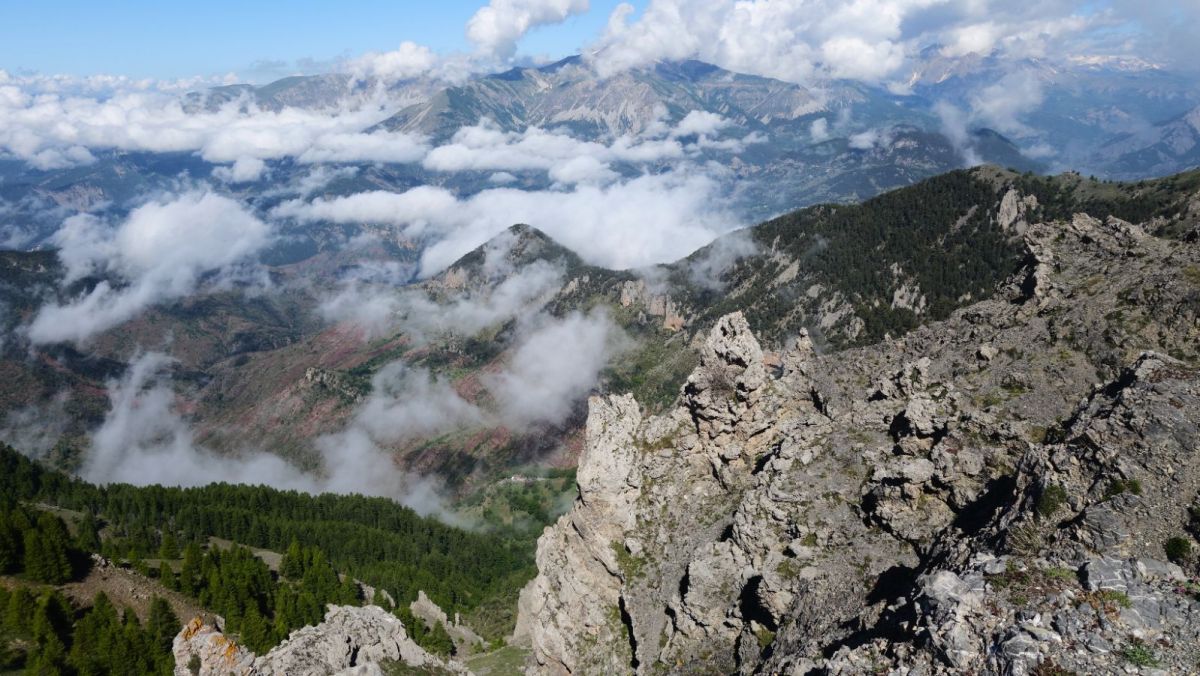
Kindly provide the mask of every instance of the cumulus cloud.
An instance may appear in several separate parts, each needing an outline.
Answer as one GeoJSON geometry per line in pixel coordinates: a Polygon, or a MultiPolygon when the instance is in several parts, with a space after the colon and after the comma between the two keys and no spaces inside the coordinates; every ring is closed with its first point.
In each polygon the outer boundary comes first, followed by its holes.
{"type": "Polygon", "coordinates": [[[351,166],[333,167],[317,165],[306,173],[298,177],[290,184],[270,193],[275,194],[298,195],[304,199],[316,193],[323,190],[334,181],[353,178],[359,174],[359,168],[351,166]]]}
{"type": "Polygon", "coordinates": [[[414,271],[411,266],[395,261],[371,261],[358,264],[343,275],[338,289],[321,300],[317,308],[318,315],[328,322],[343,324],[357,328],[368,341],[390,333],[403,309],[396,287],[406,284],[413,277],[414,271]]]}
{"type": "Polygon", "coordinates": [[[589,0],[492,0],[478,11],[469,19],[466,29],[468,39],[485,54],[507,60],[515,53],[517,44],[528,31],[539,26],[559,23],[574,15],[582,14],[589,9],[589,0]]]}
{"type": "Polygon", "coordinates": [[[732,70],[802,82],[819,75],[858,77],[883,77],[900,64],[896,63],[903,13],[889,10],[903,2],[872,1],[848,3],[831,0],[757,0],[708,2],[701,0],[652,0],[639,19],[631,22],[633,7],[624,3],[613,12],[607,31],[596,47],[594,61],[599,73],[608,74],[666,59],[698,58],[732,70]]]}
{"type": "Polygon", "coordinates": [[[326,453],[341,446],[347,435],[361,435],[377,446],[390,445],[437,435],[457,428],[482,424],[486,418],[480,409],[460,396],[448,382],[431,374],[425,369],[411,368],[402,362],[393,362],[380,370],[372,379],[372,393],[359,407],[352,421],[344,431],[318,440],[318,447],[326,453]]]}
{"type": "MultiPolygon", "coordinates": [[[[195,486],[214,482],[253,483],[309,492],[360,493],[394,498],[424,514],[447,515],[438,480],[403,471],[396,465],[391,450],[405,443],[460,429],[501,425],[521,432],[537,425],[563,423],[577,403],[594,388],[600,373],[610,360],[628,346],[628,340],[602,311],[556,318],[541,316],[523,324],[510,360],[482,380],[493,404],[485,407],[463,398],[450,382],[425,370],[394,361],[373,376],[371,394],[360,404],[344,428],[313,440],[322,465],[315,473],[307,473],[277,456],[251,450],[220,455],[201,445],[182,413],[169,379],[174,360],[160,352],[135,356],[124,375],[107,383],[111,409],[93,435],[80,473],[91,482],[195,486]]],[[[8,431],[20,427],[9,416],[8,431]]]]}
{"type": "Polygon", "coordinates": [[[700,110],[693,110],[688,113],[679,123],[673,131],[671,135],[677,137],[686,136],[711,136],[732,124],[728,119],[716,113],[700,110]]]}
{"type": "Polygon", "coordinates": [[[350,61],[346,66],[355,77],[365,80],[378,80],[389,82],[413,78],[426,74],[436,66],[438,61],[436,56],[429,48],[410,41],[404,41],[394,50],[386,52],[370,52],[350,61]]]}
{"type": "Polygon", "coordinates": [[[872,149],[884,141],[883,135],[879,129],[869,129],[862,132],[851,135],[848,139],[849,147],[853,149],[866,150],[872,149]]]}
{"type": "Polygon", "coordinates": [[[1123,54],[1131,50],[1166,55],[1183,67],[1192,67],[1187,55],[1196,55],[1195,41],[1183,38],[1179,27],[1194,25],[1200,18],[1200,7],[1194,3],[1118,1],[1092,11],[1073,0],[725,0],[652,0],[635,20],[635,7],[624,2],[613,11],[604,35],[589,52],[596,68],[604,76],[657,61],[697,58],[731,70],[804,83],[828,77],[846,77],[882,82],[898,76],[911,58],[930,44],[942,45],[942,54],[953,57],[996,52],[1011,57],[1065,58],[1095,51],[1123,54]]]}
{"type": "Polygon", "coordinates": [[[14,448],[34,457],[40,457],[50,452],[61,440],[68,430],[68,423],[72,419],[66,407],[70,397],[66,392],[56,395],[44,404],[32,404],[11,410],[6,413],[0,429],[0,440],[14,448]]]}
{"type": "Polygon", "coordinates": [[[486,292],[457,298],[448,304],[435,303],[426,296],[413,292],[402,299],[403,328],[419,340],[438,334],[474,335],[483,329],[519,315],[522,310],[542,305],[548,300],[548,295],[560,289],[563,274],[561,270],[543,261],[539,261],[525,267],[486,292]]]}
{"type": "Polygon", "coordinates": [[[66,271],[64,285],[94,274],[107,277],[79,299],[63,304],[52,303],[42,307],[27,329],[33,343],[82,341],[95,334],[128,320],[151,305],[194,293],[205,274],[227,275],[271,241],[271,228],[232,199],[209,192],[191,192],[166,201],[153,201],[135,209],[116,228],[95,216],[84,213],[67,219],[53,238],[66,271]]]}
{"type": "Polygon", "coordinates": [[[274,456],[254,455],[239,459],[216,456],[197,447],[193,434],[176,409],[175,396],[163,374],[173,361],[161,353],[147,353],[133,360],[123,378],[108,382],[108,390],[111,407],[101,426],[93,432],[91,447],[82,468],[82,475],[89,480],[101,483],[124,482],[138,484],[162,483],[168,485],[194,486],[219,481],[241,481],[253,476],[255,481],[290,488],[305,488],[311,482],[298,470],[274,456]]]}
{"type": "MultiPolygon", "coordinates": [[[[23,91],[20,86],[33,86],[25,82],[0,87],[9,93],[0,97],[0,151],[24,160],[41,170],[93,163],[95,150],[166,152],[195,152],[212,163],[241,163],[241,176],[251,175],[256,161],[293,157],[302,163],[337,162],[414,162],[427,152],[424,139],[382,129],[368,134],[363,131],[390,114],[387,100],[369,101],[356,107],[331,111],[315,111],[293,108],[271,111],[261,110],[243,100],[232,101],[215,110],[188,111],[177,93],[154,90],[121,90],[105,98],[80,95],[76,92],[45,92],[32,96],[23,91]]],[[[234,166],[226,177],[233,180],[239,168],[234,166]]]]}
{"type": "Polygon", "coordinates": [[[219,180],[232,184],[254,182],[259,180],[263,175],[267,167],[263,160],[253,157],[238,158],[230,167],[221,166],[213,169],[213,176],[219,180]]]}
{"type": "Polygon", "coordinates": [[[401,193],[375,191],[328,199],[286,201],[274,210],[274,216],[293,218],[301,222],[369,223],[399,226],[406,237],[424,239],[431,242],[422,255],[422,276],[432,275],[518,221],[539,228],[593,264],[622,269],[672,261],[689,254],[737,224],[715,178],[708,173],[684,168],[659,174],[645,175],[603,186],[580,185],[571,190],[524,191],[508,188],[492,188],[463,199],[442,188],[423,186],[401,193]]]}

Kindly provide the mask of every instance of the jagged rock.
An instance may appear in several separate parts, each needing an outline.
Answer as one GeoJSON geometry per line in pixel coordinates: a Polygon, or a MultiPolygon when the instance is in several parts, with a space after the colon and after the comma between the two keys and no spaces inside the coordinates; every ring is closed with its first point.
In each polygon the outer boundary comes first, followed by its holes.
{"type": "Polygon", "coordinates": [[[1027,226],[1025,216],[1038,206],[1038,202],[1035,196],[1031,195],[1022,197],[1015,188],[1011,188],[1005,194],[1000,203],[997,215],[997,221],[1002,230],[1014,229],[1020,234],[1027,226]]]}
{"type": "Polygon", "coordinates": [[[413,642],[398,618],[377,606],[354,607],[330,605],[322,623],[296,630],[282,643],[266,654],[258,657],[198,618],[189,623],[173,641],[176,676],[224,676],[228,674],[274,676],[290,675],[323,676],[335,674],[382,674],[380,663],[399,662],[414,668],[433,668],[455,673],[469,673],[462,665],[435,657],[413,642]]]}
{"type": "Polygon", "coordinates": [[[1200,312],[1193,283],[1180,281],[1179,268],[1200,265],[1200,243],[1161,240],[1124,221],[1077,216],[1066,223],[1022,223],[1036,206],[1012,192],[1001,220],[1025,241],[1030,253],[1000,294],[891,341],[834,354],[817,354],[804,333],[769,371],[759,344],[741,314],[725,316],[699,346],[700,359],[675,409],[647,418],[631,398],[593,400],[576,504],[538,540],[538,577],[523,591],[518,625],[533,647],[530,668],[534,673],[761,673],[1028,674],[1047,664],[1078,673],[1112,673],[1125,667],[1125,655],[1149,651],[1169,674],[1191,670],[1200,647],[1200,605],[1186,578],[1195,568],[1162,563],[1166,539],[1200,532],[1187,508],[1200,501],[1200,372],[1187,362],[1200,359],[1200,312]]]}

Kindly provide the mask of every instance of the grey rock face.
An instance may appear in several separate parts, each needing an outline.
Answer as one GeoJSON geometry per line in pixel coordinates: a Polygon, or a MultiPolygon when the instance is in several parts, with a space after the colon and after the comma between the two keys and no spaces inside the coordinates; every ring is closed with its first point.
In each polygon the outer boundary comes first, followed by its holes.
{"type": "Polygon", "coordinates": [[[465,668],[453,661],[444,661],[430,654],[411,640],[399,619],[379,607],[329,606],[323,623],[294,631],[284,642],[263,656],[256,656],[198,618],[192,622],[175,638],[173,646],[177,676],[193,675],[189,664],[197,658],[199,666],[198,676],[223,676],[237,674],[269,676],[286,675],[325,676],[335,674],[382,674],[380,663],[397,662],[416,668],[438,669],[454,673],[467,673],[465,668]]]}
{"type": "Polygon", "coordinates": [[[730,314],[713,328],[674,411],[647,418],[628,396],[594,400],[579,471],[580,499],[539,541],[538,576],[523,593],[519,624],[533,649],[530,669],[536,673],[694,672],[859,674],[1028,673],[1050,664],[1079,673],[1113,673],[1136,660],[1182,674],[1200,658],[1200,606],[1187,580],[1195,565],[1166,563],[1165,541],[1190,536],[1191,507],[1200,497],[1200,373],[1186,362],[1200,360],[1200,288],[1177,273],[1200,264],[1200,243],[1156,239],[1129,223],[1078,216],[1068,223],[1023,223],[1037,206],[1014,193],[1003,215],[1030,249],[1026,262],[996,298],[965,308],[947,320],[871,347],[819,356],[803,335],[772,376],[744,317],[730,314]]]}

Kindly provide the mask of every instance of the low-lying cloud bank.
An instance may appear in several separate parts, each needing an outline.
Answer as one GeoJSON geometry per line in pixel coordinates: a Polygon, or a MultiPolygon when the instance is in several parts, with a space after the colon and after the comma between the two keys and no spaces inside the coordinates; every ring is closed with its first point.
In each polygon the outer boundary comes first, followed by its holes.
{"type": "Polygon", "coordinates": [[[319,438],[316,442],[327,462],[342,462],[340,453],[349,453],[354,457],[367,457],[384,453],[387,447],[466,428],[502,426],[520,433],[541,424],[559,424],[566,420],[578,402],[594,388],[605,365],[629,346],[629,340],[604,312],[598,311],[587,314],[573,313],[561,319],[541,316],[524,321],[510,359],[497,370],[479,378],[490,403],[486,405],[467,400],[450,382],[423,369],[396,362],[380,370],[373,379],[371,395],[359,407],[350,423],[342,431],[319,438]]]}
{"type": "Polygon", "coordinates": [[[347,445],[325,449],[323,473],[310,475],[276,456],[259,452],[246,452],[239,455],[219,455],[199,445],[188,423],[178,412],[167,372],[174,360],[160,353],[147,353],[135,358],[124,376],[107,384],[111,407],[101,426],[92,434],[92,442],[80,472],[84,478],[99,483],[162,484],[176,486],[197,486],[215,482],[262,484],[314,493],[325,492],[360,493],[392,497],[424,514],[439,513],[444,509],[433,482],[401,471],[388,455],[362,446],[347,445]]]}
{"type": "Polygon", "coordinates": [[[289,157],[306,164],[329,162],[412,162],[420,160],[429,150],[424,138],[387,130],[364,131],[389,115],[394,105],[385,98],[363,101],[347,100],[341,108],[321,111],[290,107],[277,111],[258,109],[250,100],[234,99],[214,110],[190,110],[177,92],[152,89],[122,89],[104,98],[71,91],[34,92],[25,80],[0,77],[0,151],[28,162],[34,168],[49,170],[94,163],[96,151],[194,152],[208,162],[235,164],[289,157]]]}
{"type": "Polygon", "coordinates": [[[111,408],[94,434],[80,474],[92,482],[195,486],[215,482],[252,483],[311,492],[359,493],[393,498],[425,514],[448,515],[438,480],[400,470],[389,449],[411,441],[463,429],[497,425],[524,432],[538,425],[563,423],[580,399],[592,391],[605,364],[628,346],[628,340],[602,311],[556,318],[541,316],[524,323],[511,359],[497,371],[481,377],[490,405],[481,405],[462,397],[450,382],[423,369],[396,362],[383,367],[372,379],[372,391],[342,430],[319,437],[313,442],[323,464],[317,473],[307,473],[277,456],[255,451],[219,455],[199,444],[191,427],[179,411],[168,373],[174,360],[162,353],[146,353],[134,358],[124,376],[107,382],[111,408]]]}
{"type": "Polygon", "coordinates": [[[272,212],[273,217],[294,219],[300,222],[367,223],[397,226],[406,238],[428,243],[422,255],[421,276],[430,276],[515,223],[526,223],[537,227],[593,264],[620,270],[676,260],[702,246],[738,223],[717,179],[707,168],[685,167],[678,170],[640,176],[604,186],[578,185],[569,190],[526,191],[509,188],[492,188],[462,199],[442,187],[421,186],[402,193],[375,191],[328,199],[318,198],[310,202],[295,200],[282,204],[272,212]]]}
{"type": "Polygon", "coordinates": [[[137,207],[116,227],[91,214],[80,214],[67,219],[53,238],[66,272],[64,286],[94,275],[106,277],[81,296],[64,304],[50,303],[41,308],[28,327],[28,337],[35,344],[85,340],[134,317],[155,303],[182,298],[195,292],[205,277],[213,284],[237,275],[239,265],[249,260],[270,242],[273,229],[234,200],[214,193],[198,191],[137,207]]]}

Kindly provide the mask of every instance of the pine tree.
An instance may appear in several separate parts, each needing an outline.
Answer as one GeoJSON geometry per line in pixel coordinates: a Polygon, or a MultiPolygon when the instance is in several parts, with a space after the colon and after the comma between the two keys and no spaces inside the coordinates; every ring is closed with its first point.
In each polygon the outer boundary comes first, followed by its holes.
{"type": "Polygon", "coordinates": [[[0,511],[0,574],[8,573],[15,571],[22,561],[21,543],[22,539],[12,522],[8,510],[0,511]]]}
{"type": "Polygon", "coordinates": [[[179,558],[179,552],[177,542],[174,535],[167,531],[163,536],[158,552],[158,558],[173,560],[179,558]]]}
{"type": "Polygon", "coordinates": [[[26,636],[31,630],[30,620],[36,606],[36,601],[27,588],[19,587],[11,593],[4,616],[4,629],[8,632],[20,636],[26,636]]]}
{"type": "Polygon", "coordinates": [[[288,546],[280,565],[280,571],[283,576],[292,580],[298,580],[303,576],[304,572],[303,555],[299,540],[293,539],[288,546]]]}
{"type": "Polygon", "coordinates": [[[252,604],[247,610],[241,621],[241,642],[255,652],[261,654],[267,652],[273,644],[270,627],[256,608],[252,604]]]}
{"type": "Polygon", "coordinates": [[[146,630],[152,643],[159,651],[170,652],[172,641],[181,628],[180,622],[166,600],[158,596],[154,596],[151,602],[147,623],[146,630]]]}
{"type": "Polygon", "coordinates": [[[56,593],[48,593],[38,600],[31,623],[34,644],[27,658],[26,673],[41,676],[55,676],[66,673],[67,659],[67,647],[66,640],[70,634],[70,618],[65,601],[56,593]]]}
{"type": "Polygon", "coordinates": [[[72,638],[72,644],[66,662],[81,676],[101,675],[114,672],[111,662],[119,647],[119,638],[115,635],[119,630],[119,621],[116,610],[105,593],[100,592],[93,599],[92,608],[76,623],[72,638]]]}
{"type": "Polygon", "coordinates": [[[170,590],[176,590],[178,586],[175,574],[166,560],[160,562],[158,573],[160,583],[166,588],[170,590]]]}
{"type": "Polygon", "coordinates": [[[66,548],[66,543],[57,532],[42,530],[39,522],[39,527],[25,532],[23,544],[24,554],[24,572],[30,579],[49,584],[61,584],[71,578],[71,567],[66,548]]]}
{"type": "Polygon", "coordinates": [[[197,584],[201,571],[202,555],[199,545],[192,540],[185,548],[179,579],[179,590],[192,597],[197,594],[197,584]]]}
{"type": "Polygon", "coordinates": [[[89,511],[85,511],[84,515],[77,526],[76,543],[76,547],[82,551],[90,553],[101,551],[101,541],[99,531],[99,523],[95,516],[89,511]]]}

